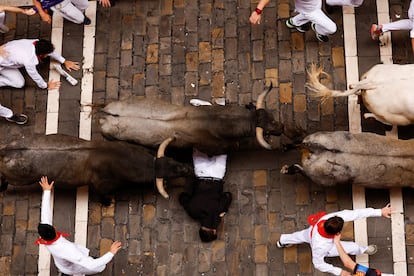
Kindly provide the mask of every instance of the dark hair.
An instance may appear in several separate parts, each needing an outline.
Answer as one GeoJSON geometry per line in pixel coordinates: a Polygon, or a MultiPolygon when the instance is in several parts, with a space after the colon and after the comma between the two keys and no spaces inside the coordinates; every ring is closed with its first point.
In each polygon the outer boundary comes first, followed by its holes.
{"type": "Polygon", "coordinates": [[[42,239],[48,241],[52,240],[56,238],[56,231],[54,227],[53,226],[49,224],[45,224],[39,223],[38,228],[38,232],[42,239]]]}
{"type": "Polygon", "coordinates": [[[341,217],[335,216],[326,220],[324,224],[324,228],[326,232],[327,233],[331,235],[335,235],[342,231],[344,221],[341,217]]]}
{"type": "Polygon", "coordinates": [[[217,239],[217,234],[215,234],[213,230],[208,230],[200,228],[199,230],[199,234],[200,238],[203,242],[210,242],[217,239]]]}
{"type": "Polygon", "coordinates": [[[50,41],[43,39],[39,39],[35,44],[35,51],[37,56],[42,55],[49,54],[53,52],[54,51],[54,47],[52,43],[50,41]]]}

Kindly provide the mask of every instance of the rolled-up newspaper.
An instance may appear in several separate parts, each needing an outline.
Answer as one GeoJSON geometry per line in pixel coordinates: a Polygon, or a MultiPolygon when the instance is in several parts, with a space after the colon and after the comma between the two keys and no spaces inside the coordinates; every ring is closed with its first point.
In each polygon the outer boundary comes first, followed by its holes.
{"type": "Polygon", "coordinates": [[[61,67],[61,65],[55,64],[54,63],[54,68],[61,76],[65,77],[68,82],[72,85],[74,86],[77,85],[78,81],[74,78],[61,67]]]}

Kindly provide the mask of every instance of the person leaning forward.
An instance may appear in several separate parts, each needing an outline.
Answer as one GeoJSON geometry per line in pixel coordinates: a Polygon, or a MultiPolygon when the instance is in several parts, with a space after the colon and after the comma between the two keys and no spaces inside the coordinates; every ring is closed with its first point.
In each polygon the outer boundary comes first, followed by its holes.
{"type": "Polygon", "coordinates": [[[81,245],[71,242],[65,238],[69,235],[56,230],[52,224],[51,217],[50,203],[51,197],[51,191],[54,185],[54,182],[49,183],[47,177],[43,176],[39,182],[39,183],[43,190],[41,210],[41,221],[38,226],[38,232],[40,237],[35,244],[44,245],[53,257],[56,266],[60,272],[68,275],[79,274],[87,274],[85,275],[95,274],[101,272],[105,269],[107,263],[109,263],[121,247],[121,243],[119,241],[115,241],[111,246],[109,252],[98,258],[93,258],[89,256],[89,249],[81,245]]]}
{"type": "MultiPolygon", "coordinates": [[[[311,248],[312,256],[312,261],[316,269],[335,275],[350,275],[348,272],[325,262],[324,257],[334,257],[339,255],[334,243],[334,236],[341,232],[345,221],[352,221],[372,217],[382,217],[390,218],[392,210],[390,204],[388,204],[381,209],[368,208],[351,210],[344,210],[328,214],[324,212],[319,213],[308,217],[309,227],[301,231],[298,231],[291,234],[282,234],[279,241],[277,243],[277,247],[281,248],[289,246],[294,244],[309,243],[311,248]]],[[[377,248],[375,245],[361,246],[353,242],[340,242],[347,253],[352,255],[367,254],[371,255],[377,253],[377,248]]]]}

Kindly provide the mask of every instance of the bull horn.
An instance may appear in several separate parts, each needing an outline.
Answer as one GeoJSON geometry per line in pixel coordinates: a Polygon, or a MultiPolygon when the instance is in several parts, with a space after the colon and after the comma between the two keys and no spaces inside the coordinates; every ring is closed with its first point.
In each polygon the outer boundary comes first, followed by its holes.
{"type": "MultiPolygon", "coordinates": [[[[161,143],[158,149],[157,154],[157,158],[160,158],[165,156],[165,150],[169,143],[175,139],[171,137],[169,137],[161,143]]],[[[156,186],[158,191],[164,198],[168,199],[170,197],[164,188],[164,179],[162,178],[158,178],[157,176],[156,181],[156,186]]]]}
{"type": "Polygon", "coordinates": [[[256,106],[256,110],[259,109],[264,109],[264,100],[267,95],[271,90],[273,87],[273,85],[271,81],[269,88],[265,90],[258,96],[256,106]]]}
{"type": "Polygon", "coordinates": [[[271,145],[268,143],[267,142],[264,138],[263,132],[263,128],[259,127],[256,127],[256,138],[259,144],[264,148],[270,150],[272,149],[271,145]]]}
{"type": "MultiPolygon", "coordinates": [[[[262,127],[256,127],[256,138],[258,142],[262,147],[266,149],[271,150],[271,146],[265,141],[263,133],[264,131],[262,127]]],[[[260,109],[264,109],[265,104],[264,101],[265,97],[267,96],[268,92],[270,92],[273,87],[272,82],[271,83],[268,89],[264,91],[258,96],[256,106],[256,110],[260,109]]]]}

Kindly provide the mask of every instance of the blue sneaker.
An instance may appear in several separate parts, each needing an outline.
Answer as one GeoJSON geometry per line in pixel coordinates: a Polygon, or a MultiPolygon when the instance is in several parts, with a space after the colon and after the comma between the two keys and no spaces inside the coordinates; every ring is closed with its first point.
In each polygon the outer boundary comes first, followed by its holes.
{"type": "Polygon", "coordinates": [[[87,17],[85,16],[83,23],[85,25],[90,25],[91,24],[91,20],[87,17]]]}

